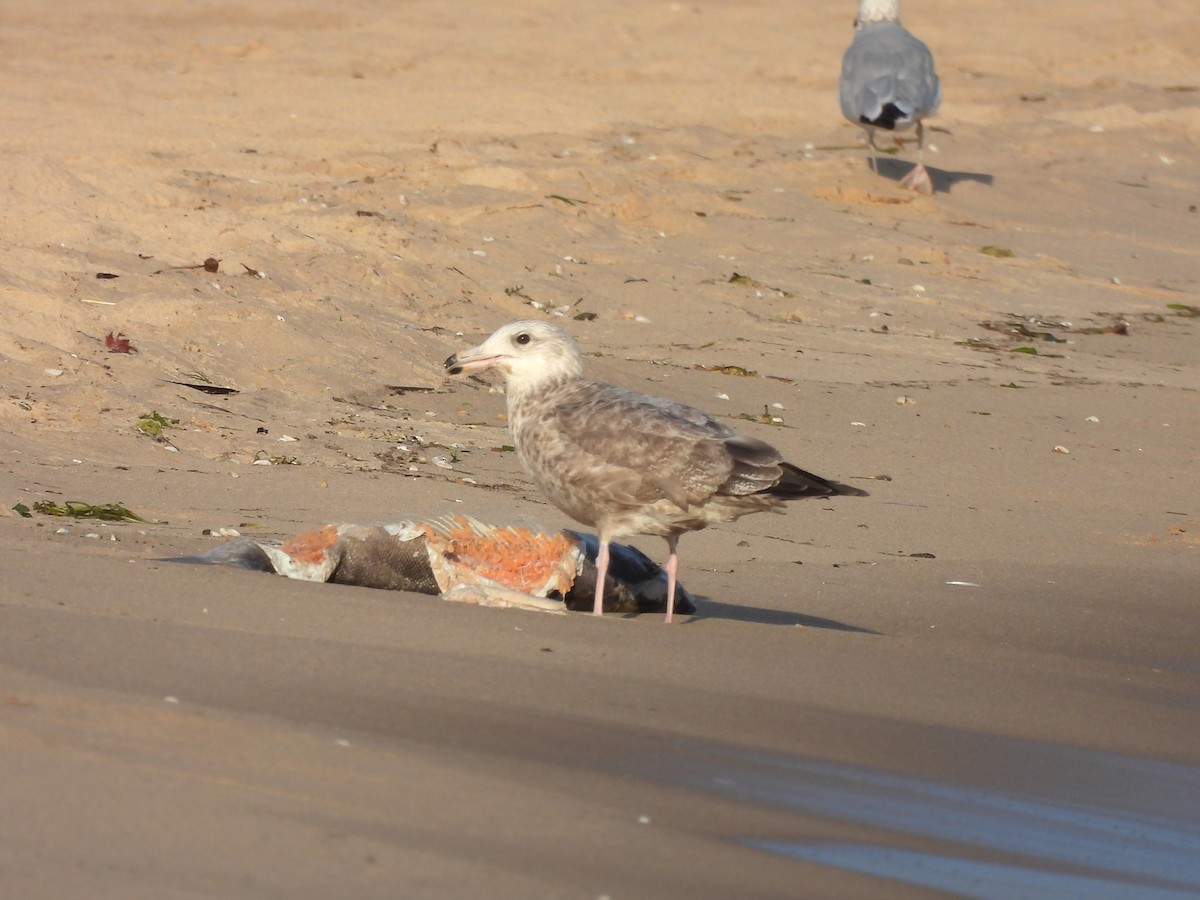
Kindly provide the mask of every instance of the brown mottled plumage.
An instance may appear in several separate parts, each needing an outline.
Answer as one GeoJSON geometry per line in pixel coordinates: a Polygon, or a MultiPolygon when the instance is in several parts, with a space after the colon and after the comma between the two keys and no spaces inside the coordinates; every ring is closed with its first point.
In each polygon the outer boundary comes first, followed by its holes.
{"type": "MultiPolygon", "coordinates": [[[[596,562],[601,585],[608,561],[608,544],[614,539],[635,534],[662,535],[669,545],[667,623],[672,617],[677,561],[676,547],[679,535],[750,513],[780,507],[785,500],[839,494],[864,495],[862,491],[825,480],[784,462],[778,451],[764,442],[739,434],[697,408],[584,379],[582,358],[572,338],[561,327],[542,321],[519,321],[502,327],[479,346],[450,357],[444,364],[450,375],[496,368],[506,379],[508,415],[517,453],[540,490],[555,505],[577,521],[597,529],[601,548],[596,562]]],[[[593,612],[601,614],[601,596],[598,590],[593,612]]]]}

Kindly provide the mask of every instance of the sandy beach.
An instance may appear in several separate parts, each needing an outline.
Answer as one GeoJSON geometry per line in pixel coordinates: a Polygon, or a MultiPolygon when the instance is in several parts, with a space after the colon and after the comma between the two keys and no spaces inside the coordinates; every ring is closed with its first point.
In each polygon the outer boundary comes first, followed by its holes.
{"type": "MultiPolygon", "coordinates": [[[[1200,440],[1200,26],[1192,3],[1040,5],[907,0],[902,21],[934,51],[945,95],[924,153],[937,193],[921,197],[897,185],[916,158],[911,141],[871,172],[861,130],[840,118],[836,80],[855,12],[850,3],[397,3],[33,2],[13,0],[0,13],[2,95],[0,546],[0,893],[13,898],[386,898],[1185,897],[1200,894],[1200,509],[1196,475],[1200,440]],[[683,537],[680,576],[699,610],[667,628],[658,616],[546,615],[164,560],[209,550],[232,532],[271,541],[330,522],[377,523],[463,512],[486,522],[574,527],[536,491],[511,450],[498,378],[447,379],[441,362],[512,319],[553,318],[576,336],[592,377],[692,404],[779,448],[791,462],[871,494],[806,502],[683,537]],[[64,503],[121,504],[146,521],[106,522],[48,514],[64,503]]],[[[631,543],[661,561],[663,541],[638,537],[631,543]]]]}

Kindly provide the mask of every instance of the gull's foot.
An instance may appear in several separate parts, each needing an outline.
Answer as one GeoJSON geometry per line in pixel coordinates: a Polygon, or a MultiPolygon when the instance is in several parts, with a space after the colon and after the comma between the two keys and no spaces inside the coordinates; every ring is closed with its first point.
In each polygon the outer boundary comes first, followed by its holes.
{"type": "Polygon", "coordinates": [[[923,164],[917,164],[900,182],[901,187],[926,195],[932,195],[934,191],[932,180],[923,164]]]}

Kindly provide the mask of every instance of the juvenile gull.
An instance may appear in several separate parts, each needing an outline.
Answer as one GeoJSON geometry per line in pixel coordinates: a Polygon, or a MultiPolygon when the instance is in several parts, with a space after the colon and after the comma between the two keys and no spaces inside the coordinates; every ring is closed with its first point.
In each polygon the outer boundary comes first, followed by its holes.
{"type": "Polygon", "coordinates": [[[666,623],[671,621],[674,608],[678,539],[683,533],[781,506],[784,500],[840,494],[865,495],[863,491],[820,478],[783,461],[781,453],[760,440],[739,434],[701,411],[685,405],[583,378],[583,361],[575,342],[562,328],[544,321],[520,321],[505,325],[478,346],[447,358],[445,368],[451,375],[496,368],[506,380],[508,418],[518,456],[540,490],[559,509],[598,532],[597,583],[593,612],[600,615],[611,540],[636,534],[659,535],[666,540],[670,552],[664,568],[668,577],[666,623]]]}
{"type": "Polygon", "coordinates": [[[839,86],[840,107],[845,117],[866,130],[872,157],[872,170],[878,172],[875,130],[901,131],[916,127],[918,143],[918,163],[900,184],[925,195],[933,192],[932,182],[923,164],[924,128],[922,119],[935,115],[941,99],[941,88],[930,49],[899,24],[898,0],[859,0],[855,37],[844,55],[839,86]]]}

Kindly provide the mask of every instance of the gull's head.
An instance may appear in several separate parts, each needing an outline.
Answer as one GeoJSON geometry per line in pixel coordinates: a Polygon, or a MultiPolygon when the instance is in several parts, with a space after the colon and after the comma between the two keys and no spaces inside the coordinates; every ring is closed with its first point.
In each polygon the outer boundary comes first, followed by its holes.
{"type": "Polygon", "coordinates": [[[451,356],[444,363],[447,373],[453,375],[494,369],[502,373],[511,394],[551,385],[555,383],[580,377],[583,370],[582,358],[574,341],[565,330],[549,322],[530,320],[511,323],[500,328],[479,345],[451,356]]]}
{"type": "Polygon", "coordinates": [[[856,28],[861,28],[868,24],[882,22],[899,22],[898,0],[859,0],[857,17],[855,22],[856,28]]]}

